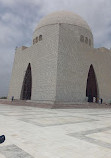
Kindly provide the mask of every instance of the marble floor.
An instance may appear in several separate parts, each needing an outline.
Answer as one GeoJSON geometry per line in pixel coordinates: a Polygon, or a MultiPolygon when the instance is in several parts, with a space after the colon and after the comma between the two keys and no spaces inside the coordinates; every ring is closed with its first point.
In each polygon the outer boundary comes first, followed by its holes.
{"type": "Polygon", "coordinates": [[[20,106],[6,105],[0,104],[0,135],[4,134],[6,137],[6,141],[2,144],[0,144],[0,158],[111,158],[111,109],[47,109],[25,106],[20,106]]]}

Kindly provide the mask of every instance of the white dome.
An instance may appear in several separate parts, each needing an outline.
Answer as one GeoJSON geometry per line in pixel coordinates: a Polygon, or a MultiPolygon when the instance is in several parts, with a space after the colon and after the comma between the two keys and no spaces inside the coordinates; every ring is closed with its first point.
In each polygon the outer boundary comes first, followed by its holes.
{"type": "Polygon", "coordinates": [[[37,26],[38,27],[34,30],[36,30],[41,27],[48,25],[59,23],[63,23],[70,24],[82,27],[88,29],[91,33],[91,30],[89,26],[85,20],[78,15],[74,13],[66,11],[57,11],[59,12],[55,12],[46,16],[41,20],[37,26]]]}

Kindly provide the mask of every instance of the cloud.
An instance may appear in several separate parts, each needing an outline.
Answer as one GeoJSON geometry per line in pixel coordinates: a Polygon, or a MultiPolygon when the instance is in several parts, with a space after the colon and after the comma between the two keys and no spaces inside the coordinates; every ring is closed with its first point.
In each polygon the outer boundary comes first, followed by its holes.
{"type": "Polygon", "coordinates": [[[13,6],[16,2],[16,0],[0,0],[0,4],[7,6],[13,6]]]}
{"type": "Polygon", "coordinates": [[[13,61],[14,57],[15,47],[18,46],[18,47],[23,45],[30,46],[32,42],[32,35],[34,30],[37,25],[37,24],[41,18],[52,12],[60,10],[67,10],[72,11],[78,14],[84,18],[88,23],[92,30],[94,36],[95,46],[96,47],[102,47],[102,46],[110,48],[111,46],[111,10],[110,12],[111,6],[111,1],[109,0],[76,0],[0,0],[0,55],[1,59],[0,66],[0,74],[1,78],[0,87],[0,96],[7,95],[8,91],[8,87],[11,74],[13,61]]]}

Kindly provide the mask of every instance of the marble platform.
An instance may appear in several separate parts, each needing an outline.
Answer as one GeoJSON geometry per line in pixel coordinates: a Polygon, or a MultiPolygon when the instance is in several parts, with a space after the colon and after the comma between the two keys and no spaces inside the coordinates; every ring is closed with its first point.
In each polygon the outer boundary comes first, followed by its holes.
{"type": "Polygon", "coordinates": [[[81,109],[49,109],[26,106],[20,106],[8,105],[0,104],[0,135],[4,134],[6,137],[6,141],[2,144],[0,144],[0,158],[111,158],[111,109],[81,109]]]}

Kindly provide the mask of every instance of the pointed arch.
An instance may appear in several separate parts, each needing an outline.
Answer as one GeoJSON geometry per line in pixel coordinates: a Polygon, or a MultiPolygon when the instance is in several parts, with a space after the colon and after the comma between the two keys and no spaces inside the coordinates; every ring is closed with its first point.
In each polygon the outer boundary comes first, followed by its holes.
{"type": "Polygon", "coordinates": [[[30,100],[31,98],[32,82],[32,77],[31,68],[31,64],[29,63],[25,74],[22,87],[20,99],[23,100],[30,100]]]}
{"type": "Polygon", "coordinates": [[[96,102],[98,102],[98,87],[95,73],[94,69],[92,64],[91,63],[89,70],[87,80],[86,91],[86,95],[88,98],[88,102],[93,102],[93,97],[97,98],[96,99],[96,102]]]}

